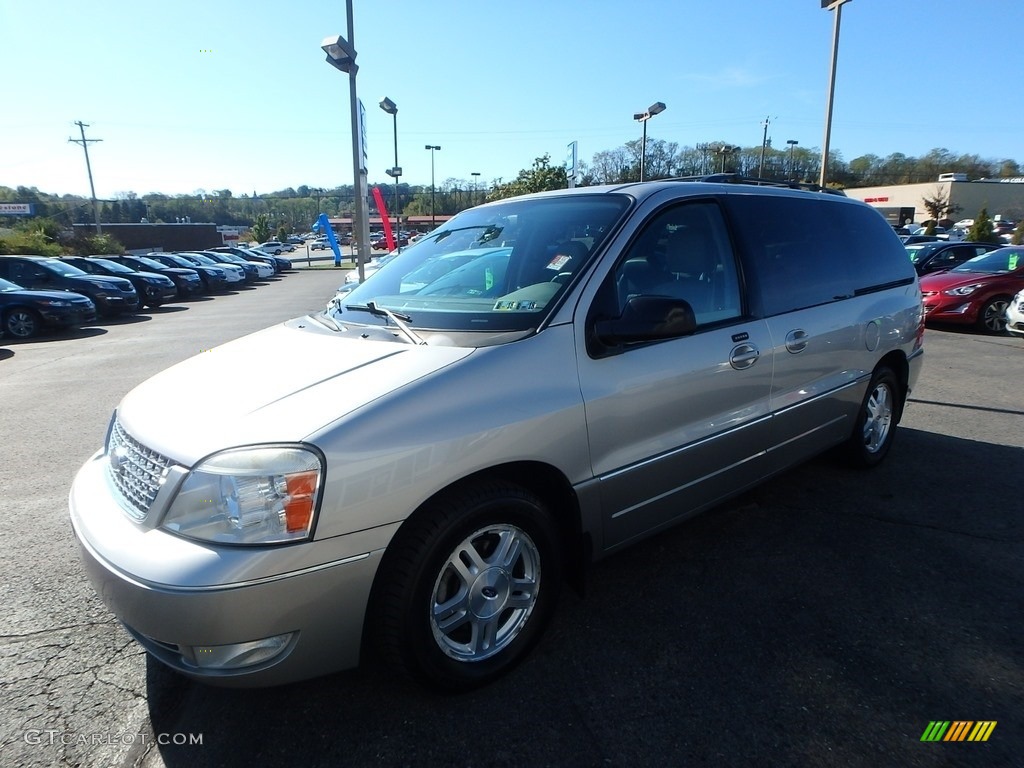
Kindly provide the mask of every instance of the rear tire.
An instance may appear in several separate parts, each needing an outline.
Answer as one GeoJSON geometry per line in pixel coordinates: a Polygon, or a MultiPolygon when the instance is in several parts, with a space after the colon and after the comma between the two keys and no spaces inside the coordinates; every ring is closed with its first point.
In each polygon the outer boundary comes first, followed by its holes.
{"type": "Polygon", "coordinates": [[[894,372],[887,367],[880,367],[875,371],[870,382],[853,431],[844,448],[847,461],[857,468],[871,468],[881,463],[889,451],[894,439],[898,420],[903,404],[902,387],[894,372]]]}
{"type": "Polygon", "coordinates": [[[491,682],[518,664],[538,642],[553,612],[561,585],[561,558],[557,531],[545,505],[525,488],[502,481],[485,481],[443,494],[418,511],[401,529],[382,560],[380,582],[375,586],[373,603],[382,660],[430,687],[449,692],[467,691],[491,682]]]}

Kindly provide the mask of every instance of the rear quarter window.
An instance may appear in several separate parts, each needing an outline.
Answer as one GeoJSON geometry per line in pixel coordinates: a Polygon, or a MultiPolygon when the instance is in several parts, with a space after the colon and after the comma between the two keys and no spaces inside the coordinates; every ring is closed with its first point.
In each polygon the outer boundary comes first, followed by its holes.
{"type": "Polygon", "coordinates": [[[726,202],[745,257],[751,269],[752,279],[763,314],[769,316],[846,299],[914,281],[916,273],[901,242],[881,215],[869,207],[842,198],[828,199],[798,193],[793,195],[729,195],[726,202]]]}

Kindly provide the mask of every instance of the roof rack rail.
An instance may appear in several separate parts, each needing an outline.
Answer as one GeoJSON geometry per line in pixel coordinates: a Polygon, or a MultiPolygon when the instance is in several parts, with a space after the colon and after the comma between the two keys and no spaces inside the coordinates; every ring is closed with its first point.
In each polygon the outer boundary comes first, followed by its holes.
{"type": "Polygon", "coordinates": [[[846,196],[843,190],[833,188],[823,187],[815,183],[779,180],[756,177],[747,177],[734,173],[716,173],[702,176],[677,177],[666,180],[677,181],[715,183],[744,184],[760,186],[769,186],[804,190],[842,196],[846,196]]]}

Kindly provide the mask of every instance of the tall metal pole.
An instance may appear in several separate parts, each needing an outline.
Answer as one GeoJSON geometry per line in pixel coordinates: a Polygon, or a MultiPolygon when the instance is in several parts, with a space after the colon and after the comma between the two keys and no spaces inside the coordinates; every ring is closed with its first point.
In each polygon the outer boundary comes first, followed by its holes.
{"type": "Polygon", "coordinates": [[[394,169],[396,173],[394,177],[395,181],[395,232],[394,234],[397,252],[401,253],[400,236],[400,216],[399,193],[399,177],[397,174],[399,166],[398,159],[397,128],[397,107],[393,113],[394,154],[394,169]]]}
{"type": "MultiPolygon", "coordinates": [[[[356,224],[358,228],[357,241],[357,268],[360,284],[365,280],[364,264],[369,260],[369,232],[368,209],[365,191],[365,174],[362,167],[359,104],[356,85],[356,78],[358,67],[353,65],[349,71],[350,91],[350,107],[352,138],[352,150],[354,181],[355,211],[356,224]]],[[[355,51],[353,7],[352,0],[346,0],[347,20],[347,41],[355,51]]]]}
{"type": "Polygon", "coordinates": [[[827,179],[827,169],[830,144],[830,138],[833,108],[835,82],[840,30],[842,5],[851,0],[822,0],[822,8],[835,11],[832,50],[830,66],[829,85],[823,144],[822,157],[820,167],[819,186],[825,188],[827,179]]]}
{"type": "Polygon", "coordinates": [[[767,135],[770,118],[767,116],[763,124],[764,128],[762,146],[760,156],[759,167],[758,178],[763,178],[764,174],[763,172],[766,148],[768,139],[767,135]]]}
{"type": "Polygon", "coordinates": [[[789,174],[790,180],[795,181],[795,169],[794,154],[795,146],[800,142],[791,139],[786,141],[790,148],[789,153],[790,157],[789,159],[790,163],[789,174]]]}
{"type": "Polygon", "coordinates": [[[644,178],[645,166],[646,143],[647,125],[647,118],[642,121],[643,125],[642,140],[640,170],[640,182],[643,182],[644,178]]]}
{"type": "Polygon", "coordinates": [[[435,180],[434,151],[442,148],[438,145],[425,145],[425,149],[430,150],[431,152],[431,209],[432,229],[436,228],[435,209],[435,180]]]}
{"type": "Polygon", "coordinates": [[[89,142],[95,142],[102,141],[102,139],[86,139],[84,132],[84,127],[89,127],[81,121],[76,121],[75,124],[79,126],[81,134],[80,140],[69,138],[68,141],[81,144],[84,150],[92,201],[93,205],[96,233],[100,234],[102,233],[98,201],[96,197],[87,146],[89,142]]]}

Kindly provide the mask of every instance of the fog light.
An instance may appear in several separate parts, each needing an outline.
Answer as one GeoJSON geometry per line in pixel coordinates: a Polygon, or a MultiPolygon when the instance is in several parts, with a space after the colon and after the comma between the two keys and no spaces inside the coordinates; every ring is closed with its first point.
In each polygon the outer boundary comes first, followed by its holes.
{"type": "Polygon", "coordinates": [[[292,632],[259,640],[234,644],[215,646],[195,646],[191,648],[191,655],[183,648],[182,658],[185,663],[204,669],[223,670],[234,670],[266,663],[285,652],[289,648],[296,633],[292,632]]]}

